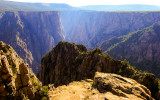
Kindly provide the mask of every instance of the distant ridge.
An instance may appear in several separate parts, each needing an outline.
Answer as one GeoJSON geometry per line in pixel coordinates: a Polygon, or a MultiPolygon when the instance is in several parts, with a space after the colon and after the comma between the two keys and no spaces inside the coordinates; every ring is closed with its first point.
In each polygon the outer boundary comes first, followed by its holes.
{"type": "Polygon", "coordinates": [[[137,4],[129,4],[125,5],[97,5],[83,6],[79,7],[85,10],[89,10],[100,11],[160,11],[160,6],[153,5],[149,5],[137,4]]]}
{"type": "Polygon", "coordinates": [[[76,8],[64,3],[34,3],[18,2],[12,1],[0,0],[0,11],[60,11],[64,10],[62,11],[69,10],[77,10],[77,8],[76,8]]]}

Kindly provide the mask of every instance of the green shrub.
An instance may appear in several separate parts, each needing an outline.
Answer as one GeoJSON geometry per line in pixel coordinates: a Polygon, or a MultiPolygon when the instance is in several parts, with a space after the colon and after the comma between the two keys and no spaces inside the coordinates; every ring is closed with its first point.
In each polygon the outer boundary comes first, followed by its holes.
{"type": "Polygon", "coordinates": [[[49,89],[48,86],[43,86],[41,91],[41,95],[45,96],[49,95],[48,94],[49,89]]]}
{"type": "Polygon", "coordinates": [[[90,55],[98,54],[102,54],[102,50],[100,48],[96,48],[93,50],[91,50],[87,53],[90,55]]]}
{"type": "Polygon", "coordinates": [[[159,94],[160,92],[160,80],[159,78],[158,82],[159,94]]]}
{"type": "Polygon", "coordinates": [[[3,52],[7,53],[9,50],[5,47],[0,47],[0,50],[3,50],[3,52]]]}
{"type": "Polygon", "coordinates": [[[121,61],[122,65],[129,65],[129,60],[128,62],[125,58],[124,61],[121,61]]]}
{"type": "Polygon", "coordinates": [[[44,96],[40,99],[43,100],[48,100],[46,96],[44,96]]]}
{"type": "Polygon", "coordinates": [[[17,71],[17,68],[13,66],[10,65],[10,67],[12,70],[12,71],[14,75],[17,71]]]}
{"type": "Polygon", "coordinates": [[[76,45],[81,53],[83,53],[87,52],[87,48],[83,45],[82,44],[78,44],[76,45]]]}

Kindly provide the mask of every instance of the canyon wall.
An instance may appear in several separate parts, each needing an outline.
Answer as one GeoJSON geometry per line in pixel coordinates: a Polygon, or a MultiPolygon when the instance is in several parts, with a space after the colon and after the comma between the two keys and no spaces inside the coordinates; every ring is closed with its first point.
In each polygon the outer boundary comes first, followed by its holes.
{"type": "Polygon", "coordinates": [[[110,55],[116,59],[122,60],[125,59],[129,60],[129,61],[132,65],[137,67],[137,68],[142,70],[145,71],[154,73],[157,77],[160,77],[160,60],[159,62],[160,56],[160,22],[158,22],[153,25],[142,30],[135,32],[131,33],[127,35],[111,39],[103,42],[99,44],[99,47],[102,48],[103,52],[110,54],[110,55]]]}
{"type": "Polygon", "coordinates": [[[125,35],[131,32],[137,31],[149,26],[156,22],[160,20],[160,12],[106,12],[86,11],[78,11],[80,12],[75,11],[69,12],[61,12],[61,16],[62,22],[66,35],[66,40],[69,41],[76,43],[80,43],[85,45],[88,47],[94,47],[99,43],[105,40],[107,40],[111,38],[120,36],[125,35]]]}
{"type": "Polygon", "coordinates": [[[0,41],[4,41],[6,43],[11,45],[19,55],[19,56],[23,58],[25,62],[27,62],[32,68],[35,73],[36,73],[39,71],[40,61],[42,56],[46,53],[61,40],[65,39],[64,38],[63,27],[62,29],[59,12],[1,12],[0,15],[0,41]]]}

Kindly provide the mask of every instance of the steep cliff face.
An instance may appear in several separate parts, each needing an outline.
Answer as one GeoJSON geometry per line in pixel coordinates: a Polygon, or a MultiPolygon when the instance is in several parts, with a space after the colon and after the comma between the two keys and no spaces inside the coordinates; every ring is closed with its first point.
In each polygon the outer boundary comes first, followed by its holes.
{"type": "Polygon", "coordinates": [[[67,84],[73,81],[77,81],[85,79],[93,79],[95,72],[115,73],[127,77],[135,79],[138,83],[145,85],[152,92],[152,96],[157,99],[159,99],[158,94],[159,89],[158,88],[158,81],[153,74],[145,73],[142,72],[137,70],[131,66],[130,66],[128,62],[124,61],[115,60],[110,57],[111,56],[105,55],[104,55],[100,49],[96,49],[92,51],[87,52],[87,50],[85,46],[81,45],[77,45],[73,43],[66,42],[60,41],[62,42],[59,42],[57,46],[56,46],[42,58],[41,63],[41,70],[38,76],[40,80],[41,80],[43,85],[47,85],[53,82],[56,87],[58,87],[56,86],[67,84]]]}
{"type": "Polygon", "coordinates": [[[107,57],[102,56],[101,53],[102,53],[100,49],[96,49],[95,51],[91,52],[87,52],[87,48],[82,45],[78,45],[78,46],[73,43],[64,42],[62,41],[48,53],[42,58],[41,63],[41,71],[39,75],[41,82],[42,80],[43,85],[46,85],[50,83],[54,83],[55,86],[66,84],[67,84],[75,80],[79,80],[89,78],[93,78],[95,71],[100,71],[102,70],[106,72],[117,72],[120,67],[121,66],[116,64],[120,63],[120,61],[115,61],[118,63],[114,63],[110,60],[112,59],[107,59],[107,57]]]}
{"type": "Polygon", "coordinates": [[[55,45],[59,41],[64,39],[63,30],[62,26],[61,25],[60,17],[58,12],[4,12],[0,14],[0,40],[5,42],[6,43],[11,45],[16,51],[24,60],[26,62],[32,67],[34,72],[37,73],[39,70],[39,66],[41,57],[55,45]]]}
{"type": "Polygon", "coordinates": [[[66,40],[69,41],[76,43],[80,43],[85,45],[88,47],[95,47],[96,45],[97,44],[105,40],[107,40],[111,38],[116,37],[123,35],[125,35],[131,32],[137,31],[149,26],[150,26],[154,23],[160,20],[160,13],[158,12],[97,12],[93,11],[93,12],[82,11],[79,11],[75,12],[61,12],[61,16],[62,22],[66,35],[66,40]]]}
{"type": "Polygon", "coordinates": [[[151,26],[142,30],[135,32],[131,33],[128,35],[116,38],[114,38],[110,40],[102,42],[99,46],[101,47],[104,52],[109,54],[115,58],[120,60],[125,59],[129,60],[131,64],[135,66],[139,69],[154,73],[155,75],[156,73],[157,77],[160,77],[160,66],[159,68],[160,63],[159,58],[160,60],[160,37],[160,22],[158,22],[151,26]]]}
{"type": "Polygon", "coordinates": [[[95,76],[94,75],[94,80],[89,79],[83,80],[79,82],[77,81],[73,82],[66,86],[60,86],[54,89],[49,92],[49,96],[51,100],[58,100],[56,99],[65,100],[70,100],[74,99],[79,100],[114,100],[112,99],[117,100],[154,100],[151,96],[151,92],[144,86],[138,83],[134,80],[120,76],[120,75],[113,74],[101,73],[97,72],[95,76]]]}
{"type": "Polygon", "coordinates": [[[38,100],[39,96],[39,92],[41,89],[41,83],[37,78],[34,73],[33,73],[31,68],[29,68],[28,64],[24,63],[24,62],[17,54],[12,48],[10,45],[7,45],[2,42],[0,42],[0,96],[1,100],[20,100],[27,99],[27,98],[31,100],[38,100]]]}

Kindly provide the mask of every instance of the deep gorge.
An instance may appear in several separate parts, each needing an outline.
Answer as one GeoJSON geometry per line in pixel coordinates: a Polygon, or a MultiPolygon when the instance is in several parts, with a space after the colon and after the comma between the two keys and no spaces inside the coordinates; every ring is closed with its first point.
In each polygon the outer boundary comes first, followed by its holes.
{"type": "Polygon", "coordinates": [[[25,62],[29,63],[35,73],[39,72],[40,65],[40,61],[43,55],[45,55],[53,47],[60,41],[63,40],[81,44],[84,44],[89,49],[93,48],[98,47],[98,44],[109,39],[125,35],[131,32],[137,31],[150,26],[154,23],[158,22],[160,19],[160,12],[107,12],[85,11],[64,11],[58,12],[54,11],[46,12],[6,12],[1,12],[0,21],[0,41],[4,41],[6,43],[11,45],[19,55],[23,58],[25,62]]]}

